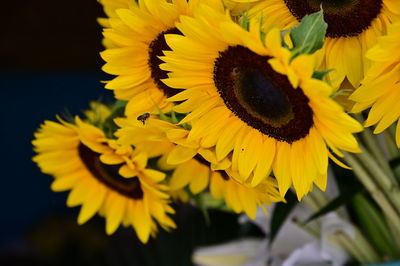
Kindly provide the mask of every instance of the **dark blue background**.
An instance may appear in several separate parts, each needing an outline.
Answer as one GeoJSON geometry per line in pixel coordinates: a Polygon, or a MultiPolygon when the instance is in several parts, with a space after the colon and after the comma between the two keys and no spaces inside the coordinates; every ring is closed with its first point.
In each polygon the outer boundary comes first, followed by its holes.
{"type": "Polygon", "coordinates": [[[2,95],[1,110],[2,117],[1,121],[2,163],[0,203],[1,216],[0,223],[0,245],[6,244],[20,236],[33,224],[37,222],[49,213],[65,208],[65,194],[51,192],[49,188],[51,181],[51,177],[41,174],[37,167],[31,160],[33,154],[31,142],[33,138],[33,133],[43,121],[47,119],[54,120],[56,114],[62,114],[68,111],[73,114],[78,114],[87,107],[89,101],[105,97],[107,94],[111,99],[111,93],[103,88],[100,80],[107,77],[100,72],[86,72],[50,73],[15,71],[10,71],[0,74],[2,95]]]}

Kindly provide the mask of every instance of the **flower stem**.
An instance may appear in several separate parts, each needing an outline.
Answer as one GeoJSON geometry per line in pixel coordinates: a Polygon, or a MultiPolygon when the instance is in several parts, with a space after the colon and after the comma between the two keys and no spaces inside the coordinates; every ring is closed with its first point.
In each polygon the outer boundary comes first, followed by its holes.
{"type": "Polygon", "coordinates": [[[358,229],[354,227],[353,229],[356,232],[355,239],[353,240],[357,247],[363,254],[368,260],[368,263],[375,263],[380,261],[380,257],[378,254],[370,244],[369,242],[364,236],[358,229]]]}
{"type": "Polygon", "coordinates": [[[399,150],[396,144],[395,138],[391,133],[389,128],[384,132],[384,136],[387,147],[389,152],[392,159],[395,158],[397,158],[399,155],[399,150]]]}
{"type": "MultiPolygon", "coordinates": [[[[371,130],[372,129],[366,128],[361,132],[361,136],[365,143],[369,151],[371,152],[375,159],[388,177],[389,177],[394,184],[397,184],[397,181],[395,177],[387,160],[386,160],[384,152],[383,152],[381,147],[377,140],[377,137],[373,135],[373,134],[371,130]]],[[[364,123],[364,120],[361,114],[360,114],[355,115],[355,116],[359,122],[364,123]]],[[[363,149],[364,151],[367,149],[363,149]]]]}
{"type": "Polygon", "coordinates": [[[357,157],[370,174],[372,178],[385,193],[392,203],[396,208],[400,215],[400,191],[396,181],[396,183],[392,182],[395,178],[394,176],[391,178],[387,175],[374,159],[368,152],[363,152],[355,155],[357,157]]]}
{"type": "Polygon", "coordinates": [[[333,235],[334,239],[333,241],[337,242],[338,245],[342,247],[348,252],[352,255],[352,257],[356,259],[359,263],[364,264],[368,263],[368,259],[360,252],[351,240],[342,232],[337,232],[333,235]]]}
{"type": "MultiPolygon", "coordinates": [[[[366,188],[385,214],[393,223],[399,225],[400,223],[400,219],[399,215],[379,188],[377,187],[372,179],[362,165],[357,160],[351,153],[344,152],[346,161],[352,167],[354,172],[360,181],[366,188]]],[[[394,228],[398,231],[400,231],[400,228],[394,228]]]]}

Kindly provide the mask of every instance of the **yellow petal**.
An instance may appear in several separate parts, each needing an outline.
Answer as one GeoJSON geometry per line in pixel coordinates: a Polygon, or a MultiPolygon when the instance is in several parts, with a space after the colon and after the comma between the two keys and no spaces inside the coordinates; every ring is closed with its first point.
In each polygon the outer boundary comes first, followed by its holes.
{"type": "Polygon", "coordinates": [[[199,164],[196,168],[196,172],[191,181],[189,187],[192,192],[192,193],[196,194],[201,192],[202,191],[207,187],[209,180],[210,175],[210,171],[209,167],[199,164]]]}
{"type": "Polygon", "coordinates": [[[101,184],[97,184],[92,186],[90,193],[89,191],[84,202],[82,205],[78,218],[78,224],[82,224],[89,220],[92,216],[93,217],[100,208],[103,203],[106,193],[106,188],[101,184]]]}
{"type": "Polygon", "coordinates": [[[106,222],[106,233],[109,235],[113,234],[117,229],[122,221],[122,219],[126,210],[126,199],[122,196],[116,193],[110,193],[107,199],[107,213],[105,214],[106,222]]]}
{"type": "Polygon", "coordinates": [[[197,153],[198,152],[194,149],[188,148],[181,146],[175,146],[170,153],[167,160],[167,163],[173,165],[180,164],[189,160],[193,158],[197,153]]]}

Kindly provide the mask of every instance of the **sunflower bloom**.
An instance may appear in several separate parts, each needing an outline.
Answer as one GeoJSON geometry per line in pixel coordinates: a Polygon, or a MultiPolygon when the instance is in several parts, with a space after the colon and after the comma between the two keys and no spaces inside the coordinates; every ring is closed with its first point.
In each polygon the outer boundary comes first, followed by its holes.
{"type": "Polygon", "coordinates": [[[343,156],[339,149],[354,152],[359,152],[358,144],[352,133],[363,130],[361,125],[345,113],[342,107],[329,97],[333,91],[329,85],[312,77],[315,67],[315,60],[313,56],[303,55],[297,57],[289,63],[290,52],[281,46],[280,32],[274,28],[266,34],[260,34],[260,19],[253,19],[250,23],[250,31],[245,30],[224,16],[218,14],[207,6],[201,6],[195,18],[183,17],[177,27],[185,36],[167,35],[166,40],[172,51],[162,58],[166,63],[160,67],[171,72],[170,78],[163,80],[168,86],[183,90],[168,100],[180,102],[173,110],[188,114],[180,123],[190,122],[192,127],[188,136],[188,140],[208,141],[208,145],[214,145],[218,162],[229,157],[233,172],[238,172],[240,182],[254,187],[262,183],[273,169],[282,197],[293,183],[300,199],[311,190],[313,182],[324,191],[327,179],[328,156],[337,161],[330,153],[327,146],[339,156],[343,156]]]}
{"type": "MultiPolygon", "coordinates": [[[[379,38],[378,44],[368,51],[367,56],[374,63],[360,87],[351,95],[350,99],[356,102],[352,112],[359,112],[371,107],[368,118],[366,121],[365,126],[377,125],[373,133],[379,134],[400,118],[400,108],[394,108],[400,100],[400,55],[398,51],[400,50],[400,23],[395,23],[389,27],[388,35],[379,38]]],[[[397,122],[396,135],[396,142],[398,147],[400,147],[400,126],[397,122]]]]}
{"type": "Polygon", "coordinates": [[[106,233],[111,234],[115,232],[120,224],[133,227],[136,231],[138,238],[144,243],[148,242],[149,237],[157,232],[157,223],[167,230],[176,226],[168,215],[175,212],[168,204],[168,196],[165,192],[166,187],[158,183],[165,178],[165,174],[151,169],[146,168],[147,158],[144,153],[137,153],[130,147],[123,147],[117,144],[115,140],[107,139],[102,131],[95,127],[82,121],[77,116],[75,120],[76,124],[72,124],[62,121],[58,123],[47,120],[36,133],[33,141],[34,149],[37,154],[33,159],[44,173],[52,175],[54,180],[51,186],[53,191],[71,191],[68,197],[67,206],[72,207],[82,205],[77,223],[83,224],[97,213],[106,218],[106,233]]]}
{"type": "MultiPolygon", "coordinates": [[[[288,28],[298,24],[305,15],[319,11],[321,4],[324,12],[324,18],[328,25],[327,34],[325,40],[324,53],[325,63],[322,67],[325,69],[336,69],[328,75],[332,83],[337,88],[346,77],[353,87],[357,88],[364,76],[365,71],[370,67],[370,61],[364,57],[365,53],[376,43],[378,37],[385,34],[388,26],[394,21],[400,20],[400,0],[366,0],[344,1],[304,0],[251,0],[249,1],[253,6],[249,11],[251,16],[260,13],[269,21],[273,23],[278,27],[288,28]]],[[[236,0],[230,0],[230,2],[235,2],[242,3],[248,1],[236,0]]]]}
{"type": "Polygon", "coordinates": [[[224,199],[227,206],[237,213],[245,212],[250,218],[255,218],[257,206],[259,206],[265,210],[264,205],[269,205],[273,202],[283,201],[278,191],[276,180],[266,176],[262,183],[254,187],[251,187],[240,183],[237,178],[238,173],[233,171],[230,167],[230,161],[226,159],[221,161],[217,161],[214,148],[208,149],[198,141],[188,141],[189,131],[185,129],[166,121],[161,120],[156,117],[151,117],[144,123],[129,119],[117,119],[116,122],[122,128],[115,133],[119,137],[119,141],[125,145],[137,145],[141,143],[148,143],[152,141],[154,145],[144,145],[142,149],[154,154],[154,148],[165,146],[166,141],[170,143],[170,147],[168,150],[164,149],[164,153],[159,157],[158,164],[159,169],[173,172],[167,183],[170,191],[175,194],[186,187],[195,195],[209,188],[212,195],[218,199],[224,199]]]}
{"type": "Polygon", "coordinates": [[[221,0],[192,0],[188,2],[184,0],[167,1],[163,0],[141,0],[138,5],[132,5],[128,8],[115,10],[116,16],[110,20],[110,27],[104,30],[105,41],[111,47],[100,54],[106,62],[102,69],[107,73],[118,76],[106,84],[105,88],[113,90],[116,98],[123,100],[129,100],[126,110],[127,115],[137,115],[147,112],[154,112],[159,108],[163,110],[169,110],[172,106],[165,99],[176,92],[163,83],[161,79],[167,78],[167,73],[159,68],[159,64],[163,62],[159,58],[165,50],[169,50],[164,38],[164,34],[181,34],[175,25],[181,15],[190,15],[200,1],[206,3],[222,11],[223,7],[221,0]]]}

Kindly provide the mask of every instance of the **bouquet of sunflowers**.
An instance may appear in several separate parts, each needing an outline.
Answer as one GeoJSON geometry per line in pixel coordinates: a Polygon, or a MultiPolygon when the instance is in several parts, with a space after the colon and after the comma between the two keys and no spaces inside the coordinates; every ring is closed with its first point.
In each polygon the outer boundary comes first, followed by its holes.
{"type": "Polygon", "coordinates": [[[400,174],[399,165],[400,127],[393,125],[400,116],[400,109],[396,104],[400,97],[400,0],[366,0],[344,1],[316,0],[104,0],[100,0],[107,17],[98,19],[104,30],[103,71],[116,77],[105,82],[105,89],[114,91],[115,103],[92,102],[82,116],[58,117],[56,121],[45,121],[38,130],[32,143],[37,154],[33,159],[43,172],[54,177],[51,189],[55,191],[69,191],[67,207],[81,206],[77,222],[81,225],[97,214],[106,219],[106,234],[113,234],[121,225],[133,228],[142,243],[156,237],[160,227],[166,231],[176,229],[174,204],[191,202],[201,208],[207,217],[207,209],[213,208],[245,215],[265,229],[269,241],[256,242],[247,254],[243,248],[229,254],[222,246],[200,249],[193,257],[195,262],[202,265],[301,265],[296,263],[324,262],[328,265],[343,265],[351,261],[363,264],[393,261],[400,258],[400,174]],[[323,248],[301,244],[284,256],[273,252],[274,237],[285,232],[287,223],[291,223],[324,244],[323,248]],[[333,187],[334,193],[324,193],[328,185],[333,187]]]}

